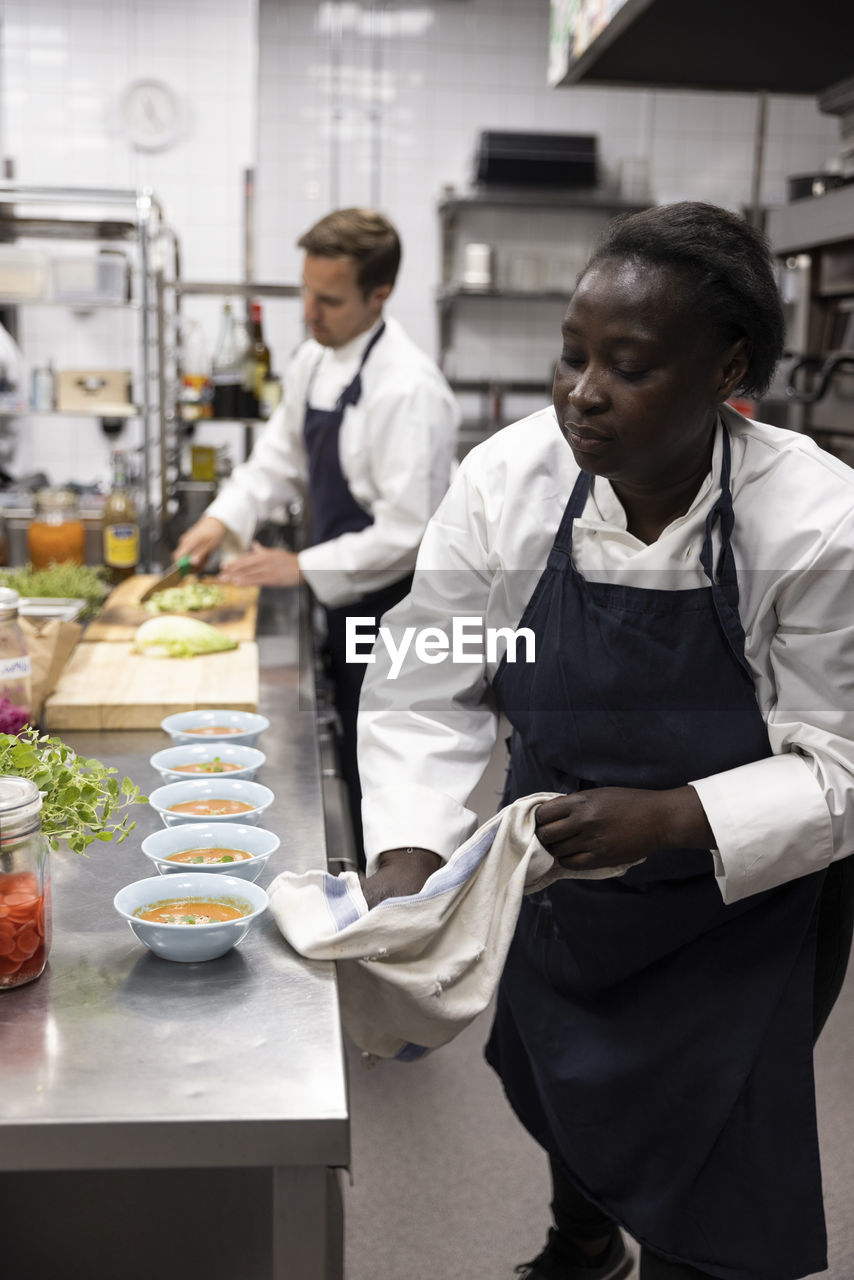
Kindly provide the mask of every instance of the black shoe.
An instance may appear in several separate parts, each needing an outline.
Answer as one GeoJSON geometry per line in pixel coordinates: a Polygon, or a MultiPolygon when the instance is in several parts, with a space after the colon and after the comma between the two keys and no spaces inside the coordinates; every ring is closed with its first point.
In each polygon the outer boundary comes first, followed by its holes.
{"type": "Polygon", "coordinates": [[[615,1229],[609,1246],[601,1257],[591,1260],[579,1249],[551,1227],[546,1246],[536,1258],[515,1268],[515,1273],[524,1280],[623,1280],[631,1271],[633,1263],[619,1230],[615,1229]]]}

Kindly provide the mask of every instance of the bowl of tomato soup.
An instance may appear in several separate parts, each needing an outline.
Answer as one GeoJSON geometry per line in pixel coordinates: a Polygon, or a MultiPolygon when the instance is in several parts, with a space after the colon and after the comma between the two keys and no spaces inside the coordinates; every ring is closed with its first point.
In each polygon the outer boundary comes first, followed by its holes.
{"type": "Polygon", "coordinates": [[[142,851],[154,865],[161,876],[168,876],[189,871],[233,876],[250,881],[257,879],[280,844],[279,837],[264,828],[232,822],[216,822],[203,824],[187,823],[161,828],[147,836],[142,843],[142,851]]]}
{"type": "Polygon", "coordinates": [[[266,755],[256,748],[230,744],[224,741],[202,742],[166,748],[153,754],[150,758],[150,764],[159,773],[163,784],[195,777],[217,777],[226,775],[232,778],[253,781],[266,761],[266,755]]]}
{"type": "Polygon", "coordinates": [[[218,775],[193,778],[168,784],[153,791],[149,797],[149,802],[158,813],[165,826],[170,827],[180,823],[209,823],[214,821],[237,822],[252,826],[257,825],[274,798],[272,791],[259,783],[218,775]]]}
{"type": "Polygon", "coordinates": [[[157,875],[127,885],[114,896],[114,907],[127,922],[134,935],[155,954],[162,958],[186,963],[205,961],[222,956],[245,937],[254,921],[268,906],[267,892],[256,884],[231,876],[211,877],[199,871],[185,871],[167,879],[157,875]]]}
{"type": "Polygon", "coordinates": [[[265,716],[250,712],[230,710],[201,709],[171,714],[161,721],[161,728],[170,735],[174,746],[206,744],[224,742],[234,745],[255,747],[260,734],[269,728],[270,722],[265,716]]]}

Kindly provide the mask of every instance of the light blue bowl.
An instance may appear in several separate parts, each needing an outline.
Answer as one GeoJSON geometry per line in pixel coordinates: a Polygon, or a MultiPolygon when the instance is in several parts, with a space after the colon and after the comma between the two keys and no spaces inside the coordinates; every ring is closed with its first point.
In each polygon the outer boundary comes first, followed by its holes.
{"type": "Polygon", "coordinates": [[[263,814],[274,800],[273,791],[259,783],[219,776],[190,779],[168,784],[154,790],[149,797],[149,803],[156,810],[165,826],[170,827],[180,824],[208,824],[214,821],[239,823],[254,826],[258,825],[263,814]],[[232,815],[222,814],[199,814],[177,813],[171,810],[173,806],[190,800],[228,799],[241,801],[253,805],[250,810],[236,812],[232,815]]]}
{"type": "Polygon", "coordinates": [[[224,776],[235,780],[242,779],[253,781],[258,771],[266,761],[265,754],[253,747],[233,745],[224,741],[199,742],[172,747],[159,751],[150,757],[150,765],[159,772],[163,783],[186,780],[198,777],[215,777],[224,776]],[[195,774],[178,771],[174,766],[212,761],[216,757],[224,763],[238,765],[238,769],[231,769],[221,775],[214,773],[195,774]]]}
{"type": "Polygon", "coordinates": [[[134,935],[155,954],[165,959],[187,963],[206,961],[223,955],[245,937],[252,923],[268,906],[266,891],[255,884],[229,876],[215,877],[200,872],[187,872],[182,875],[168,878],[154,876],[127,885],[114,896],[114,907],[127,921],[134,935]],[[236,920],[209,924],[163,924],[142,920],[135,916],[135,912],[168,900],[197,898],[209,901],[225,901],[231,904],[248,907],[248,913],[236,920]]]}
{"type": "Polygon", "coordinates": [[[177,873],[196,872],[211,875],[229,875],[249,881],[255,881],[280,843],[278,836],[263,828],[228,822],[215,822],[199,826],[187,823],[160,829],[149,835],[142,842],[142,851],[156,867],[161,876],[170,876],[177,873]],[[234,848],[251,854],[250,858],[232,863],[184,864],[169,861],[170,855],[188,849],[215,847],[234,848]]]}
{"type": "Polygon", "coordinates": [[[244,711],[213,709],[200,709],[172,714],[161,721],[161,727],[172,737],[173,745],[193,744],[226,741],[234,745],[255,746],[261,733],[269,728],[270,722],[265,716],[244,711]],[[222,726],[239,731],[215,735],[201,735],[187,731],[205,727],[222,726]]]}

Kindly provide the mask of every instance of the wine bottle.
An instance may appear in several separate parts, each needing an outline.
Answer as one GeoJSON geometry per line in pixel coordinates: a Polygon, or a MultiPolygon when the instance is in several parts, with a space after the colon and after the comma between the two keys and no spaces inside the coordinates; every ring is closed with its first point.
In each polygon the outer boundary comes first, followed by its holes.
{"type": "Polygon", "coordinates": [[[231,304],[228,300],[224,305],[221,328],[212,368],[213,402],[213,417],[221,419],[236,419],[242,416],[241,393],[244,376],[245,350],[246,344],[242,341],[231,304]]]}

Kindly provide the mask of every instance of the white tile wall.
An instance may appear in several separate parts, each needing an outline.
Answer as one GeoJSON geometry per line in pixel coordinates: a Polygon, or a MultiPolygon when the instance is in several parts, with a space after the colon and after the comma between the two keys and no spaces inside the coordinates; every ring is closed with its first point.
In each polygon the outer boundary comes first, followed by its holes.
{"type": "MultiPolygon", "coordinates": [[[[3,0],[0,57],[0,157],[12,159],[19,182],[54,186],[153,187],[180,238],[186,278],[242,278],[243,172],[255,159],[257,26],[257,0],[3,0]],[[135,153],[120,132],[118,104],[127,84],[140,77],[164,79],[179,95],[186,113],[186,133],[172,149],[156,154],[135,153]]],[[[52,308],[21,308],[21,343],[32,366],[53,359],[59,367],[127,367],[135,362],[138,317],[110,312],[79,316],[52,308]]],[[[9,467],[15,475],[43,469],[52,481],[107,479],[110,444],[94,420],[27,417],[13,425],[17,441],[9,467]]],[[[138,444],[139,426],[126,426],[121,443],[138,444]]],[[[188,313],[200,309],[200,304],[187,304],[188,313]]],[[[214,307],[209,326],[217,324],[214,307]]]]}
{"type": "MultiPolygon", "coordinates": [[[[404,266],[391,308],[426,350],[436,353],[437,329],[434,295],[439,275],[438,199],[445,184],[467,188],[478,133],[485,128],[597,133],[604,180],[616,183],[623,160],[642,157],[648,162],[652,194],[658,200],[701,197],[739,208],[750,199],[756,103],[752,96],[589,87],[549,90],[545,84],[548,0],[396,0],[382,6],[363,0],[342,4],[320,0],[0,0],[0,156],[13,158],[19,180],[31,183],[154,187],[180,236],[186,277],[240,278],[242,271],[242,172],[258,159],[256,258],[258,278],[295,283],[301,264],[295,241],[304,229],[335,204],[376,202],[398,223],[404,240],[404,266]],[[164,78],[180,93],[187,112],[187,134],[173,149],[154,156],[133,152],[119,133],[116,108],[123,88],[139,75],[164,78]],[[371,8],[383,11],[372,27],[371,8]]],[[[786,200],[786,175],[818,168],[838,147],[838,121],[820,115],[812,100],[776,96],[770,101],[762,199],[771,205],[786,200]]],[[[472,350],[488,372],[504,365],[534,372],[550,368],[553,316],[545,305],[512,315],[463,320],[472,326],[472,350]]],[[[34,359],[120,360],[124,333],[99,316],[83,322],[32,312],[24,335],[34,359]]],[[[57,446],[55,423],[34,419],[21,421],[12,469],[23,471],[44,463],[63,480],[72,462],[57,446]]],[[[268,339],[280,370],[302,333],[299,303],[285,300],[266,304],[268,339]]],[[[83,479],[105,474],[109,445],[97,433],[74,427],[74,476],[83,479]]],[[[542,225],[533,234],[530,217],[511,215],[493,237],[521,249],[554,235],[542,225]]],[[[214,344],[218,304],[195,302],[186,309],[203,318],[214,344]]]]}
{"type": "MultiPolygon", "coordinates": [[[[382,95],[371,103],[371,46],[365,32],[370,0],[334,6],[307,0],[260,0],[259,258],[264,276],[295,278],[300,264],[294,241],[308,225],[335,205],[376,201],[398,225],[404,242],[404,266],[390,307],[419,343],[435,355],[438,330],[434,298],[439,276],[439,241],[435,206],[445,183],[466,190],[479,131],[486,128],[596,133],[604,181],[616,184],[623,161],[641,157],[648,162],[652,197],[660,201],[699,197],[740,209],[751,197],[756,99],[751,95],[592,87],[547,89],[545,80],[549,0],[411,0],[389,4],[381,51],[382,95]],[[321,17],[336,12],[350,23],[337,49],[321,25],[321,17]],[[426,9],[433,19],[417,39],[404,35],[406,13],[426,9]],[[371,173],[370,136],[380,131],[380,165],[371,173]]],[[[780,97],[771,99],[761,199],[770,205],[785,201],[787,174],[822,165],[838,148],[838,120],[822,116],[811,99],[780,97]]],[[[457,331],[467,336],[455,362],[459,370],[548,369],[555,338],[542,314],[506,314],[483,303],[476,318],[465,312],[457,331]]],[[[547,234],[525,214],[506,216],[501,227],[488,227],[483,237],[517,249],[547,234]]],[[[296,307],[270,340],[288,351],[300,338],[300,322],[296,307]]]]}

